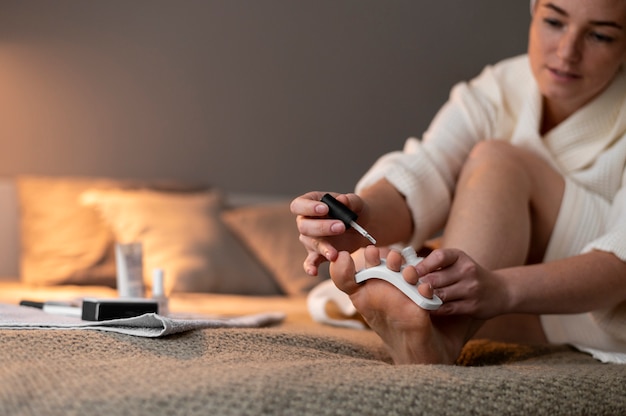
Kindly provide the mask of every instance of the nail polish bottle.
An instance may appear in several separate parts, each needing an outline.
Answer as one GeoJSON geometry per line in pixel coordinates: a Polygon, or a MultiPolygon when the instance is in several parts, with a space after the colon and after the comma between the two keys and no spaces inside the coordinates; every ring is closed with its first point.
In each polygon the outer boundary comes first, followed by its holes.
{"type": "Polygon", "coordinates": [[[162,316],[169,316],[169,303],[168,299],[165,294],[164,289],[164,273],[163,269],[157,268],[153,270],[152,279],[152,298],[158,302],[158,314],[162,316]]]}

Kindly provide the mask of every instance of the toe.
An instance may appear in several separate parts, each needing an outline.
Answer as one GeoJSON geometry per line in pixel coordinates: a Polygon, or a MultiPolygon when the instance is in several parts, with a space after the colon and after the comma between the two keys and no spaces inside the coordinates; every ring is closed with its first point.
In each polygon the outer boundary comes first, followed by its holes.
{"type": "Polygon", "coordinates": [[[386,260],[387,262],[387,267],[391,270],[396,272],[400,271],[401,267],[403,263],[403,259],[402,254],[396,251],[390,251],[388,255],[386,260]]]}
{"type": "Polygon", "coordinates": [[[405,280],[409,283],[413,285],[417,284],[419,280],[419,276],[414,266],[406,266],[402,271],[402,275],[405,280]]]}
{"type": "Polygon", "coordinates": [[[348,294],[354,293],[357,289],[358,285],[355,280],[355,274],[356,274],[354,262],[348,252],[343,251],[338,253],[336,260],[330,263],[329,271],[332,279],[335,284],[339,289],[348,294]]]}
{"type": "Polygon", "coordinates": [[[365,262],[366,268],[374,267],[381,264],[380,255],[380,251],[377,247],[370,245],[365,248],[364,253],[365,262]]]}
{"type": "Polygon", "coordinates": [[[433,289],[431,285],[427,283],[422,283],[418,285],[418,292],[423,296],[429,299],[432,299],[434,294],[433,289]]]}

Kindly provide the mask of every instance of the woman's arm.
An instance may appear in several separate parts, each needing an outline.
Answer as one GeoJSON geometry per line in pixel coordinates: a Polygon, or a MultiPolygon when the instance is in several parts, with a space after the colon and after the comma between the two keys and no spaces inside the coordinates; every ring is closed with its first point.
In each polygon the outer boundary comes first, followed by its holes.
{"type": "Polygon", "coordinates": [[[613,307],[626,300],[626,263],[611,253],[600,251],[594,251],[587,253],[546,263],[509,268],[497,271],[507,283],[509,304],[507,309],[511,312],[523,313],[556,314],[579,313],[613,307]]]}
{"type": "Polygon", "coordinates": [[[444,304],[435,314],[441,315],[464,314],[479,319],[488,319],[498,315],[512,313],[547,314],[559,314],[580,313],[613,307],[626,300],[626,263],[611,253],[600,251],[595,251],[563,259],[545,263],[513,267],[491,271],[483,268],[462,251],[454,249],[438,249],[416,266],[417,274],[421,277],[421,281],[431,285],[435,294],[443,300],[444,304]]]}
{"type": "Polygon", "coordinates": [[[414,225],[412,219],[411,214],[404,197],[390,182],[385,179],[381,179],[373,185],[361,191],[360,195],[367,209],[366,213],[361,220],[367,226],[365,227],[377,240],[377,244],[382,246],[400,242],[408,242],[413,232],[414,225]]]}

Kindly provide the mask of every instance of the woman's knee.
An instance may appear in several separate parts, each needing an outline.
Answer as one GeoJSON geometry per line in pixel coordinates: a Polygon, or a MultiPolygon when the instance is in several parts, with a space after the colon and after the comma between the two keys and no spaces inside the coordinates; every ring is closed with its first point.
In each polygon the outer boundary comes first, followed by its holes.
{"type": "Polygon", "coordinates": [[[474,146],[463,169],[471,171],[479,167],[483,171],[487,171],[493,175],[513,175],[518,179],[526,179],[535,184],[539,181],[561,178],[561,176],[549,163],[536,153],[501,140],[489,140],[480,142],[474,146]]]}
{"type": "Polygon", "coordinates": [[[474,146],[470,153],[468,161],[472,162],[476,161],[481,162],[488,162],[490,161],[498,163],[516,163],[523,155],[526,151],[505,141],[499,140],[490,140],[486,141],[481,141],[474,146]]]}
{"type": "Polygon", "coordinates": [[[499,140],[480,141],[474,146],[461,172],[461,179],[474,177],[478,175],[498,176],[501,179],[507,178],[518,181],[528,179],[529,174],[528,170],[530,165],[528,152],[513,145],[507,142],[499,140]]]}
{"type": "Polygon", "coordinates": [[[462,189],[468,189],[472,190],[481,188],[496,189],[499,196],[504,196],[509,191],[528,200],[532,211],[534,227],[542,228],[534,230],[535,238],[540,234],[544,242],[548,239],[558,214],[565,187],[565,178],[551,164],[536,153],[513,145],[507,142],[498,140],[480,142],[474,147],[462,171],[457,190],[462,189]]]}

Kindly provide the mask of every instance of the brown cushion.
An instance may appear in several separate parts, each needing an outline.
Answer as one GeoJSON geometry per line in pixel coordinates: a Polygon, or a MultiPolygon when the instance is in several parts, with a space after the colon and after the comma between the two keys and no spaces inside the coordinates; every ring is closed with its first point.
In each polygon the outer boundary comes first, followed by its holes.
{"type": "Polygon", "coordinates": [[[107,189],[119,187],[121,182],[106,179],[27,176],[20,176],[16,178],[20,210],[20,237],[21,241],[20,276],[21,280],[30,284],[48,285],[55,284],[103,284],[113,286],[115,282],[115,264],[112,246],[113,236],[109,228],[96,211],[79,203],[78,196],[88,188],[107,189]]]}
{"type": "Polygon", "coordinates": [[[303,295],[323,280],[328,278],[327,269],[323,268],[319,276],[313,277],[306,274],[303,268],[303,263],[306,256],[306,250],[299,241],[299,235],[296,225],[294,216],[289,209],[289,202],[283,202],[262,204],[232,209],[223,212],[222,217],[224,221],[247,246],[274,276],[277,282],[285,293],[291,295],[303,295]]]}

